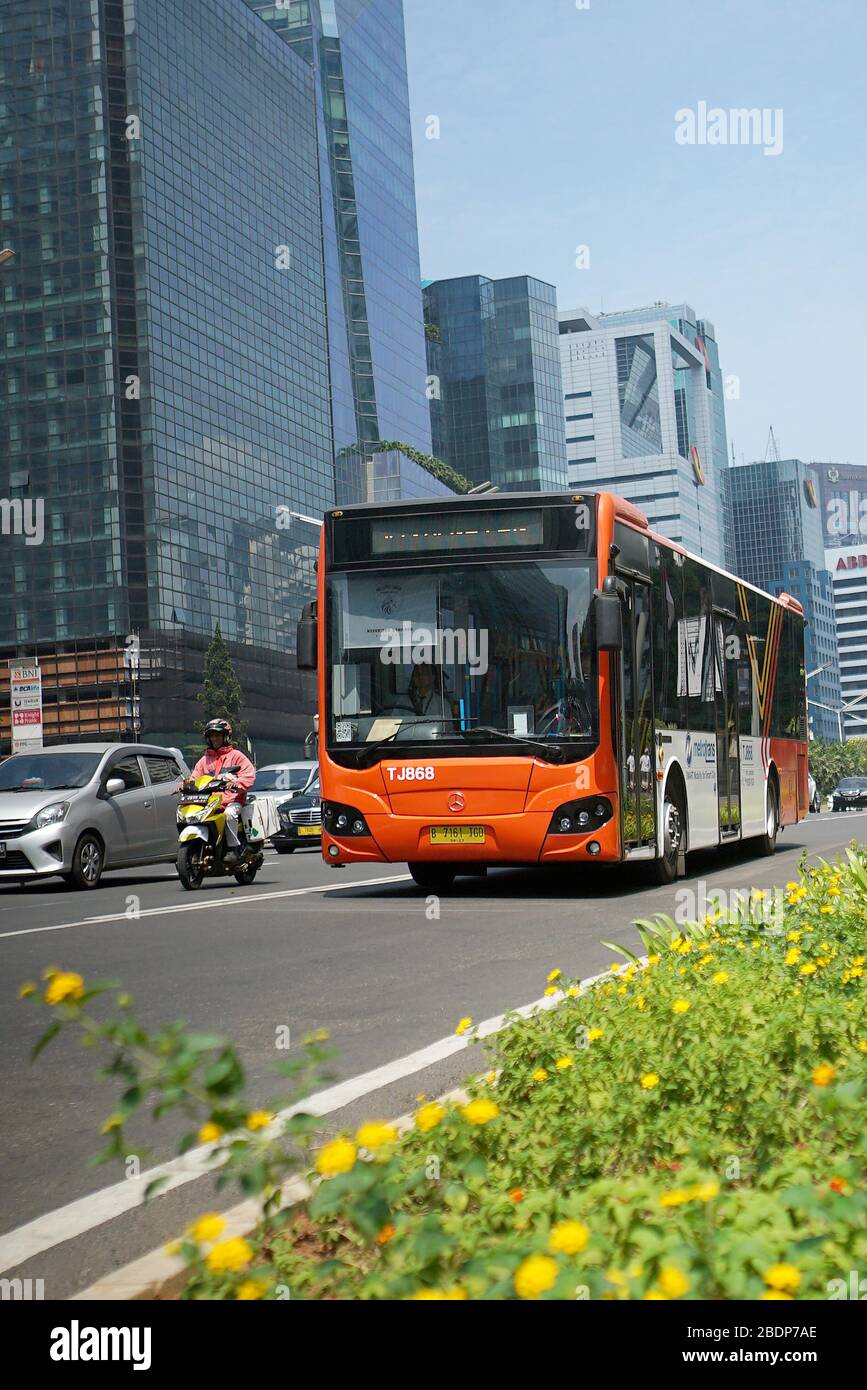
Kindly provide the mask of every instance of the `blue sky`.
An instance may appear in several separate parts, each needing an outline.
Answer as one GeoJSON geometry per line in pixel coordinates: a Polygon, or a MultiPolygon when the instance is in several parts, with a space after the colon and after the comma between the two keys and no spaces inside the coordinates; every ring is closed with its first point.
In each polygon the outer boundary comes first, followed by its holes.
{"type": "Polygon", "coordinates": [[[867,182],[867,2],[858,0],[592,0],[585,10],[573,0],[405,0],[422,272],[425,279],[476,273],[497,277],[527,273],[556,284],[560,306],[610,310],[684,300],[715,325],[724,374],[738,377],[740,398],[726,402],[729,443],[747,460],[763,457],[771,423],[783,456],[867,463],[864,427],[865,186],[867,182]],[[703,101],[711,108],[782,108],[783,149],[774,157],[754,145],[677,144],[675,112],[703,101]],[[578,245],[590,247],[590,268],[575,268],[578,245]],[[430,115],[439,118],[439,139],[427,139],[430,115]]]}

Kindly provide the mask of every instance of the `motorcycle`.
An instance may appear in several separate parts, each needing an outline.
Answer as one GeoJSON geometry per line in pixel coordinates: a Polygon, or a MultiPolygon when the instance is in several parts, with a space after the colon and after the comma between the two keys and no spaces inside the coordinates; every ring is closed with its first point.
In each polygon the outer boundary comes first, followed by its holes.
{"type": "Polygon", "coordinates": [[[216,779],[208,774],[184,780],[179,794],[181,798],[177,813],[179,844],[177,859],[178,876],[185,889],[192,891],[200,888],[205,876],[233,875],[239,884],[250,885],[264,862],[264,845],[261,835],[253,825],[242,825],[241,840],[237,861],[231,864],[224,862],[227,851],[225,837],[226,813],[222,806],[222,796],[232,784],[232,777],[238,768],[223,770],[216,779]]]}

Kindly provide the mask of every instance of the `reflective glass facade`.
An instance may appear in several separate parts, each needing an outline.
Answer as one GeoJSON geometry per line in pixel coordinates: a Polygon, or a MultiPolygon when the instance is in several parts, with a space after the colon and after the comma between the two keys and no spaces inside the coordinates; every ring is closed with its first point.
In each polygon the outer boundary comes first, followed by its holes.
{"type": "Polygon", "coordinates": [[[426,452],[430,450],[430,423],[425,392],[425,364],[413,167],[408,99],[402,0],[299,0],[282,7],[259,0],[245,0],[314,70],[320,144],[323,218],[338,502],[347,503],[364,500],[364,458],[377,440],[398,440],[426,452]]]}
{"type": "Polygon", "coordinates": [[[617,338],[616,353],[623,453],[627,456],[644,456],[662,451],[659,403],[659,392],[654,341],[652,336],[617,338]]]}
{"type": "Polygon", "coordinates": [[[0,658],[141,636],[141,708],[116,684],[102,692],[133,731],[136,718],[150,737],[189,733],[196,718],[203,653],[216,621],[231,644],[259,748],[295,752],[307,731],[310,690],[294,667],[295,622],[313,587],[314,531],[300,523],[279,524],[278,506],[315,516],[335,501],[335,451],[344,499],[365,480],[358,443],[393,437],[430,448],[401,0],[261,6],[238,0],[61,0],[0,0],[0,245],[15,249],[0,281],[0,497],[45,504],[45,543],[13,535],[0,546],[0,584],[15,600],[0,611],[0,658]],[[306,18],[308,43],[277,30],[306,18]]]}
{"type": "Polygon", "coordinates": [[[815,671],[808,684],[809,712],[814,736],[826,739],[837,739],[838,727],[834,710],[840,706],[840,670],[831,575],[826,568],[821,508],[815,471],[799,460],[782,460],[731,467],[726,473],[727,515],[727,564],[736,574],[773,593],[788,591],[802,603],[807,623],[805,635],[805,658],[808,672],[815,671]]]}
{"type": "Polygon", "coordinates": [[[424,287],[425,322],[431,326],[428,344],[428,372],[433,379],[431,409],[434,454],[448,462],[474,484],[489,481],[508,491],[558,491],[568,486],[557,326],[556,293],[552,286],[526,276],[495,281],[481,275],[429,282],[424,287]]]}

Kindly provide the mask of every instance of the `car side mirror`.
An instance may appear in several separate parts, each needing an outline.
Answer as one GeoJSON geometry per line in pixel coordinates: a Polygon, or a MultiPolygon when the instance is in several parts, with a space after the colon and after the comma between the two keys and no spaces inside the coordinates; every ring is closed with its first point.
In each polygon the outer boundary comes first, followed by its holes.
{"type": "Polygon", "coordinates": [[[602,590],[595,593],[595,615],[597,646],[599,651],[620,651],[623,647],[623,626],[621,600],[616,588],[616,580],[609,575],[603,582],[602,590]]]}
{"type": "Polygon", "coordinates": [[[126,791],[126,784],[122,778],[116,777],[110,777],[105,784],[105,791],[108,796],[114,796],[126,791]]]}
{"type": "Polygon", "coordinates": [[[305,605],[297,625],[296,660],[297,670],[317,670],[318,624],[315,601],[305,605]]]}

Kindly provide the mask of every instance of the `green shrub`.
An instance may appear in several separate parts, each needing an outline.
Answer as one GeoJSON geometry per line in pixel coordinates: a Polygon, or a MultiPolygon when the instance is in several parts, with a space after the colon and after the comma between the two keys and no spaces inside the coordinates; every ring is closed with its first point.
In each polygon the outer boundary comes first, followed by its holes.
{"type": "Polygon", "coordinates": [[[270,1202],[267,1221],[249,1242],[214,1242],[214,1216],[180,1246],[190,1267],[189,1298],[275,1297],[379,1299],[640,1298],[820,1298],[867,1259],[864,1110],[867,1093],[867,1022],[863,997],[867,862],[851,852],[846,867],[805,869],[786,889],[780,911],[759,891],[727,917],[720,912],[682,928],[665,918],[638,924],[647,949],[646,963],[629,956],[589,990],[552,969],[547,986],[551,1007],[512,1021],[486,1044],[487,1067],[467,1085],[469,1099],[460,1104],[424,1103],[405,1135],[377,1122],[325,1144],[311,1161],[318,1183],[305,1207],[274,1214],[276,1184],[309,1143],[313,1121],[297,1115],[275,1139],[232,1136],[228,1121],[243,1114],[206,1095],[206,1115],[225,1130],[227,1156],[250,1183],[251,1148],[261,1145],[254,1189],[270,1202]]]}

